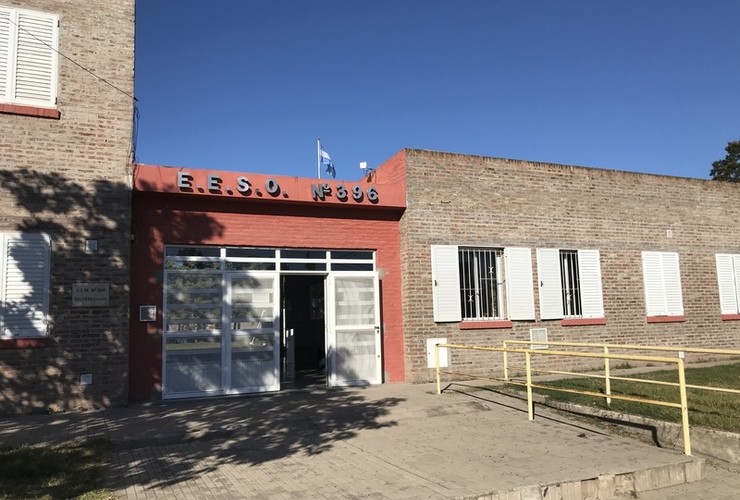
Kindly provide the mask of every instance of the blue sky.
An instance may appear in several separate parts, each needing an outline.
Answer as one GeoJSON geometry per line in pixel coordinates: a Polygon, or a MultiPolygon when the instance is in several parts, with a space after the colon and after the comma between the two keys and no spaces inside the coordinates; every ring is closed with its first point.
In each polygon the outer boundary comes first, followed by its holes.
{"type": "Polygon", "coordinates": [[[740,1],[734,0],[445,0],[141,0],[137,2],[136,59],[136,93],[140,115],[136,156],[141,163],[310,177],[317,176],[316,141],[318,136],[335,163],[338,179],[360,179],[359,161],[374,167],[406,147],[708,179],[712,161],[724,158],[727,142],[740,139],[740,1]]]}

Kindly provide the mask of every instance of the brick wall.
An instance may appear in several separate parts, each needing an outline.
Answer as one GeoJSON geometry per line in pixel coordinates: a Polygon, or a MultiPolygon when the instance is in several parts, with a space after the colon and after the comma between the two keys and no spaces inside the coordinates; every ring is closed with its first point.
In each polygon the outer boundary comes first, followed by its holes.
{"type": "Polygon", "coordinates": [[[59,51],[66,57],[59,56],[58,120],[4,113],[0,116],[0,231],[48,232],[52,238],[50,328],[48,346],[25,349],[6,341],[0,351],[0,370],[4,379],[0,395],[0,413],[28,412],[109,406],[127,402],[128,346],[128,300],[130,229],[130,191],[134,61],[134,0],[109,2],[82,0],[0,0],[1,5],[58,14],[60,19],[59,51]],[[77,282],[110,283],[109,307],[72,308],[71,288],[77,282]],[[78,377],[83,373],[93,374],[93,385],[80,386],[78,377]],[[98,239],[98,251],[85,251],[85,239],[98,239]]]}
{"type": "MultiPolygon", "coordinates": [[[[739,349],[740,345],[740,321],[721,321],[715,261],[715,252],[740,253],[740,234],[736,229],[740,214],[740,186],[710,181],[406,149],[408,207],[401,221],[401,249],[403,280],[403,305],[407,379],[415,381],[431,381],[433,372],[426,368],[425,338],[446,337],[450,342],[477,345],[500,345],[503,339],[529,340],[529,328],[547,327],[550,341],[610,342],[739,349]],[[457,323],[435,323],[433,319],[430,246],[436,244],[493,247],[531,247],[536,321],[514,321],[512,328],[461,330],[457,323]],[[600,249],[603,293],[606,325],[562,326],[560,320],[540,321],[535,248],[600,249]],[[647,323],[640,252],[648,250],[679,252],[685,323],[647,323]]],[[[452,354],[452,370],[501,376],[501,354],[464,354],[458,350],[452,354]]],[[[548,359],[546,364],[585,369],[589,363],[582,360],[548,359]]]]}

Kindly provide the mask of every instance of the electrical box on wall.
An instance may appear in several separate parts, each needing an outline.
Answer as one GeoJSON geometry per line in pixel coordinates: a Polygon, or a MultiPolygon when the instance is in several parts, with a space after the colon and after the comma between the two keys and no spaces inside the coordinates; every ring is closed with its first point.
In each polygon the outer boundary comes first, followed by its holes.
{"type": "MultiPolygon", "coordinates": [[[[426,338],[427,364],[427,368],[436,368],[435,359],[435,344],[447,344],[447,338],[426,338]]],[[[439,365],[441,368],[445,368],[449,366],[448,353],[450,349],[444,348],[439,348],[439,365]]]]}
{"type": "Polygon", "coordinates": [[[157,315],[157,307],[154,305],[141,305],[139,309],[139,321],[144,322],[149,322],[156,321],[157,315]]]}

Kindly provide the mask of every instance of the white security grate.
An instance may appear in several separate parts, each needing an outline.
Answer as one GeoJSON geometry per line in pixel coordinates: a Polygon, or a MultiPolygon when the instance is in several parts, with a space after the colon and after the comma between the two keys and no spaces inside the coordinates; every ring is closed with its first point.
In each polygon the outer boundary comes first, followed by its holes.
{"type": "Polygon", "coordinates": [[[567,317],[582,317],[581,294],[578,256],[578,252],[571,250],[560,250],[561,279],[562,287],[562,295],[564,315],[567,317]]]}
{"type": "Polygon", "coordinates": [[[498,249],[462,248],[459,251],[459,267],[461,290],[461,306],[463,319],[484,320],[491,320],[502,319],[503,301],[503,281],[501,277],[503,251],[498,249]]]}

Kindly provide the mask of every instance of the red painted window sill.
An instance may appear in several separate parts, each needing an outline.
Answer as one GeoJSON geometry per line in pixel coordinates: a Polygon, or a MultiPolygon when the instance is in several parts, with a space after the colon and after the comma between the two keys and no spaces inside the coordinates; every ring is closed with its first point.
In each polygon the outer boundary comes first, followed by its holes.
{"type": "Polygon", "coordinates": [[[687,321],[685,315],[678,315],[674,316],[648,316],[646,319],[648,323],[662,323],[683,322],[687,321]]]}
{"type": "Polygon", "coordinates": [[[566,318],[561,321],[561,326],[576,326],[599,325],[606,325],[606,318],[566,318]]]}
{"type": "Polygon", "coordinates": [[[722,321],[729,321],[740,320],[740,314],[722,314],[721,317],[722,321]]]}
{"type": "Polygon", "coordinates": [[[0,113],[12,114],[54,119],[59,119],[61,115],[60,111],[56,109],[42,108],[32,106],[9,104],[4,104],[0,103],[0,113]]]}
{"type": "Polygon", "coordinates": [[[30,338],[8,339],[0,339],[0,349],[16,349],[39,348],[49,347],[50,341],[48,337],[43,338],[30,338]]]}
{"type": "Polygon", "coordinates": [[[463,321],[458,324],[460,330],[487,329],[495,329],[512,328],[512,321],[508,320],[498,320],[496,321],[463,321]]]}

